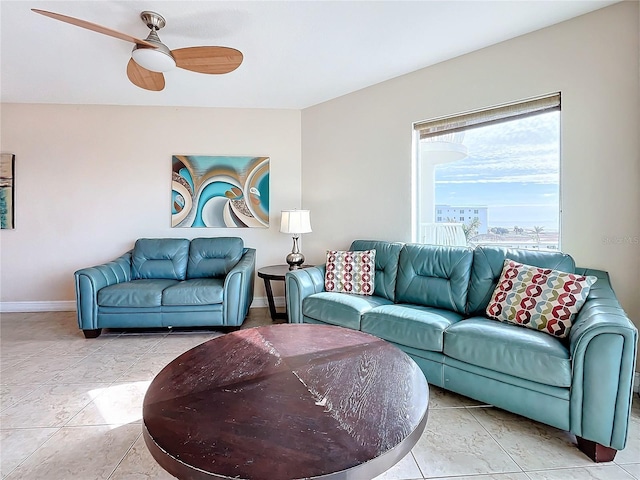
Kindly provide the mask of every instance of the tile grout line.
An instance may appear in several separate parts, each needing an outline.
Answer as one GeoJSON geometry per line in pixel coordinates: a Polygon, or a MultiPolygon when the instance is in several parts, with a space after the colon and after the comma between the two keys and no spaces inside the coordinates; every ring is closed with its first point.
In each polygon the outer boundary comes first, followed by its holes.
{"type": "Polygon", "coordinates": [[[622,470],[632,478],[636,479],[636,477],[627,471],[619,465],[618,465],[613,462],[602,462],[598,463],[594,462],[593,464],[580,466],[573,466],[555,467],[546,469],[542,468],[534,469],[528,471],[528,473],[547,472],[560,471],[558,470],[568,471],[572,471],[576,469],[586,469],[587,471],[598,468],[605,467],[609,467],[614,466],[622,470]]]}
{"type": "Polygon", "coordinates": [[[111,479],[126,457],[133,448],[136,443],[142,435],[141,431],[136,437],[120,459],[116,464],[112,471],[107,478],[107,480],[111,479]]]}
{"type": "MultiPolygon", "coordinates": [[[[10,408],[16,405],[27,397],[35,392],[45,385],[43,384],[35,383],[33,384],[0,384],[0,387],[6,387],[28,385],[33,385],[35,388],[31,391],[21,396],[13,402],[8,405],[4,406],[0,406],[0,414],[4,412],[10,408]]],[[[0,425],[0,431],[2,428],[0,425]]]]}
{"type": "Polygon", "coordinates": [[[415,456],[413,453],[413,447],[410,451],[410,455],[411,455],[414,462],[418,468],[418,470],[423,480],[427,478],[421,468],[419,463],[415,457],[415,456]]]}
{"type": "Polygon", "coordinates": [[[31,453],[28,455],[13,468],[7,475],[2,477],[3,479],[10,477],[13,473],[15,471],[30,458],[37,452],[47,444],[53,437],[59,433],[62,428],[61,426],[59,427],[26,427],[23,429],[34,428],[55,428],[56,430],[42,443],[31,453]]]}
{"type": "MultiPolygon", "coordinates": [[[[81,408],[67,420],[63,426],[66,427],[72,427],[75,425],[69,425],[70,422],[82,412],[90,405],[94,403],[96,399],[97,399],[106,393],[106,392],[115,382],[114,380],[110,383],[105,383],[106,387],[103,388],[100,394],[98,394],[95,398],[91,398],[91,400],[81,408]]],[[[78,385],[89,385],[82,383],[78,385]]],[[[74,385],[72,384],[66,384],[69,385],[74,385]]]]}
{"type": "MultiPolygon", "coordinates": [[[[472,408],[478,408],[476,407],[471,407],[469,408],[465,407],[475,420],[490,437],[511,460],[520,470],[520,472],[524,473],[527,477],[526,472],[522,466],[514,459],[512,455],[507,452],[507,451],[498,440],[483,424],[473,413],[472,408]]],[[[503,473],[508,473],[507,471],[503,473]]]]}

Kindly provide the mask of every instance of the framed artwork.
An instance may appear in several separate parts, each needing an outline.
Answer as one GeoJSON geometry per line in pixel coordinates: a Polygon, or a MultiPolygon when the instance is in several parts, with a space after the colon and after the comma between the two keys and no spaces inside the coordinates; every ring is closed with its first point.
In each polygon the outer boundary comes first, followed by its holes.
{"type": "Polygon", "coordinates": [[[229,156],[207,156],[173,155],[172,160],[171,227],[211,227],[234,228],[269,227],[269,157],[229,156]]]}
{"type": "Polygon", "coordinates": [[[2,153],[0,156],[0,229],[14,229],[14,179],[15,155],[2,153]]]}

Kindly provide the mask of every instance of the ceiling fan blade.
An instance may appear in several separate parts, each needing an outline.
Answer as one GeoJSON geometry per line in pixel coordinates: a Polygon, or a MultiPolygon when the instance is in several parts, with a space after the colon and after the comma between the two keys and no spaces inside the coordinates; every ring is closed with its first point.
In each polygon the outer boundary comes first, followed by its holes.
{"type": "Polygon", "coordinates": [[[31,9],[33,12],[58,20],[77,26],[103,34],[110,36],[133,43],[150,47],[157,47],[153,43],[134,37],[100,25],[65,15],[38,9],[31,9]]]}
{"type": "Polygon", "coordinates": [[[208,74],[224,74],[232,71],[239,67],[243,60],[243,54],[239,51],[235,49],[227,47],[209,46],[199,46],[197,47],[190,47],[173,50],[171,52],[175,59],[178,67],[188,70],[208,74]]]}
{"type": "Polygon", "coordinates": [[[130,59],[127,68],[127,75],[130,81],[135,85],[146,90],[157,91],[163,90],[165,86],[165,80],[163,74],[159,72],[154,72],[146,69],[137,64],[133,59],[130,59]]]}

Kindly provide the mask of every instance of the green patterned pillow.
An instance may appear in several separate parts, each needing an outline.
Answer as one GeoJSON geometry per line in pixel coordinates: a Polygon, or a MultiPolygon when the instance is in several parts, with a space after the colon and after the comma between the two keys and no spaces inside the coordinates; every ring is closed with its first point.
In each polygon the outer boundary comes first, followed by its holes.
{"type": "Polygon", "coordinates": [[[325,290],[328,292],[336,292],[366,295],[373,295],[374,290],[375,272],[375,259],[376,249],[362,251],[327,251],[325,281],[325,290]]]}
{"type": "Polygon", "coordinates": [[[538,330],[562,338],[568,335],[575,317],[586,300],[591,287],[596,281],[598,277],[573,274],[521,264],[509,259],[505,259],[503,270],[486,310],[487,317],[538,330]]]}

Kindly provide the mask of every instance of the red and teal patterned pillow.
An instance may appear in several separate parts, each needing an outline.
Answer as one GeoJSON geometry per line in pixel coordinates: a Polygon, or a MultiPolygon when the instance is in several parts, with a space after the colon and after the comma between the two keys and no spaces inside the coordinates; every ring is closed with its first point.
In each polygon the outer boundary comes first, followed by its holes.
{"type": "Polygon", "coordinates": [[[562,338],[568,335],[575,317],[586,300],[590,289],[598,278],[593,276],[584,276],[525,265],[506,258],[500,278],[486,310],[487,317],[537,330],[562,338]]]}
{"type": "Polygon", "coordinates": [[[364,295],[373,295],[374,290],[375,272],[375,258],[376,250],[373,249],[364,251],[337,251],[331,250],[327,251],[325,279],[325,290],[328,292],[337,292],[364,295]]]}

